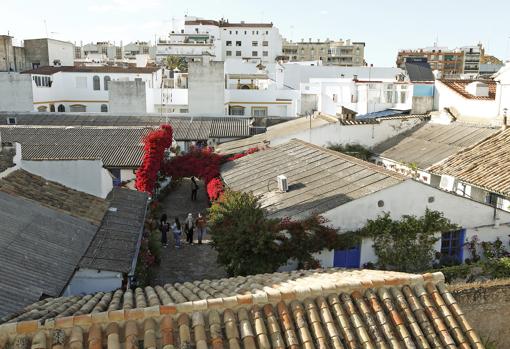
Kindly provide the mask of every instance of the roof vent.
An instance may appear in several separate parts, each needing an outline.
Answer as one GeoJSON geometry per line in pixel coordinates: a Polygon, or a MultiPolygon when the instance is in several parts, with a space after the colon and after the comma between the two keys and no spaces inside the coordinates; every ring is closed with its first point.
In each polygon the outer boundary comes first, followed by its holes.
{"type": "Polygon", "coordinates": [[[281,192],[286,192],[289,190],[288,185],[288,181],[286,176],[282,175],[278,175],[277,177],[278,189],[281,192]]]}

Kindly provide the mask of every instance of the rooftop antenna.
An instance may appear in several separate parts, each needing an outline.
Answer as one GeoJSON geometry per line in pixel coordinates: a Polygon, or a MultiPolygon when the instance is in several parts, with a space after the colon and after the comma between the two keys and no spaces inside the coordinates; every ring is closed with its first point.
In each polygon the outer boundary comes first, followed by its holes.
{"type": "Polygon", "coordinates": [[[43,22],[44,22],[45,30],[46,38],[48,38],[48,32],[46,19],[44,19],[43,22]]]}

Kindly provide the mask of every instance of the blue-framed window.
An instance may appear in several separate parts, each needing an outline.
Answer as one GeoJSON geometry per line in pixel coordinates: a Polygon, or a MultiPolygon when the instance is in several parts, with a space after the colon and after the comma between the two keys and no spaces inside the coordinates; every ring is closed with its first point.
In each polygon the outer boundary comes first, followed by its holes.
{"type": "Polygon", "coordinates": [[[461,229],[459,230],[442,233],[441,242],[441,253],[442,259],[454,262],[463,263],[463,248],[465,237],[465,229],[461,229]]]}

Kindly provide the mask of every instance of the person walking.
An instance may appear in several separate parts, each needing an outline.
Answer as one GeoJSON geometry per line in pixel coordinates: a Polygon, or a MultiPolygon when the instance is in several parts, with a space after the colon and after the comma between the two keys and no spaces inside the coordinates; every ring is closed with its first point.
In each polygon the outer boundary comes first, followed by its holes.
{"type": "Polygon", "coordinates": [[[193,233],[195,224],[192,213],[189,213],[186,219],[185,224],[186,240],[191,246],[193,243],[193,233]]]}
{"type": "Polygon", "coordinates": [[[167,235],[170,229],[170,225],[168,221],[167,220],[167,215],[165,214],[164,213],[161,217],[160,222],[159,229],[161,233],[161,243],[164,248],[166,248],[168,243],[167,244],[168,237],[167,235]]]}
{"type": "Polygon", "coordinates": [[[192,176],[191,179],[191,199],[192,201],[196,201],[197,199],[197,194],[199,186],[198,185],[194,176],[192,176]]]}
{"type": "Polygon", "coordinates": [[[176,248],[180,248],[181,246],[181,236],[182,232],[181,228],[181,224],[177,216],[175,219],[175,221],[172,225],[172,229],[175,242],[175,246],[176,248]]]}
{"type": "Polygon", "coordinates": [[[205,217],[200,213],[199,212],[196,222],[197,233],[198,239],[198,244],[202,244],[202,240],[204,236],[206,233],[206,227],[207,223],[205,217]]]}

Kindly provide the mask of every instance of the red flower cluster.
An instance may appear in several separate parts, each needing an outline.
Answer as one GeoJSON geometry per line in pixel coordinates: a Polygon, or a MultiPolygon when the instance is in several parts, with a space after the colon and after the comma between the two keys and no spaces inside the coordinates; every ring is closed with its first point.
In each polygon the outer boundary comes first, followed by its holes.
{"type": "Polygon", "coordinates": [[[243,157],[247,155],[252,154],[259,151],[259,148],[255,147],[254,148],[250,148],[244,152],[243,153],[239,153],[227,158],[226,161],[233,161],[243,157]]]}
{"type": "Polygon", "coordinates": [[[151,132],[144,138],[144,154],[142,164],[136,173],[135,188],[139,191],[150,193],[152,193],[157,180],[158,172],[160,171],[164,158],[164,152],[171,146],[173,138],[173,133],[170,125],[161,125],[159,129],[151,132]]]}
{"type": "Polygon", "coordinates": [[[207,185],[207,192],[208,196],[211,201],[215,201],[219,199],[219,197],[223,194],[224,190],[224,186],[223,183],[220,178],[213,178],[207,185]]]}
{"type": "Polygon", "coordinates": [[[212,201],[219,199],[224,190],[223,183],[219,177],[221,164],[228,161],[232,161],[245,156],[259,151],[259,148],[251,148],[242,153],[226,158],[215,153],[212,148],[204,148],[200,149],[194,147],[187,153],[183,155],[177,156],[171,159],[164,164],[164,171],[165,175],[170,176],[175,179],[186,177],[196,176],[204,181],[209,199],[212,201]]]}
{"type": "Polygon", "coordinates": [[[219,170],[222,160],[221,156],[217,154],[210,148],[205,148],[201,149],[193,147],[188,153],[173,158],[166,162],[164,166],[164,171],[167,176],[171,176],[175,179],[185,177],[195,176],[202,179],[206,184],[211,180],[219,175],[219,170]]]}

